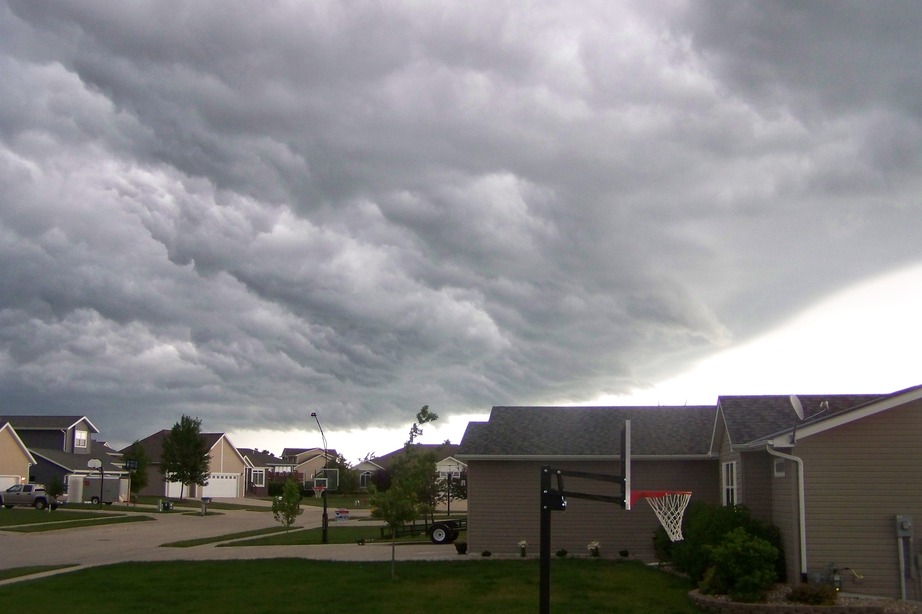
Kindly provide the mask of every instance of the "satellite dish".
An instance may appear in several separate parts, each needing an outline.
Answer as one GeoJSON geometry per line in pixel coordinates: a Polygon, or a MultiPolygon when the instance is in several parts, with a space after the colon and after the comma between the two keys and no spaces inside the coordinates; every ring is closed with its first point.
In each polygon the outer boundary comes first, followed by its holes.
{"type": "Polygon", "coordinates": [[[799,420],[802,421],[804,420],[804,412],[803,407],[799,398],[793,393],[790,397],[790,402],[799,420]]]}

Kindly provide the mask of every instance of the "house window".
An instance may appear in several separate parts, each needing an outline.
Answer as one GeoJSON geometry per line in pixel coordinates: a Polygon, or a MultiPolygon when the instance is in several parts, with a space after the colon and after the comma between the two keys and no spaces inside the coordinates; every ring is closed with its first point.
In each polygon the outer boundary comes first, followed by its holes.
{"type": "Polygon", "coordinates": [[[722,502],[724,506],[733,506],[737,505],[737,461],[723,463],[722,470],[722,502]]]}
{"type": "Polygon", "coordinates": [[[74,444],[76,448],[87,448],[87,430],[76,430],[75,435],[74,444]]]}
{"type": "Polygon", "coordinates": [[[370,471],[365,471],[360,474],[360,488],[366,489],[370,486],[373,473],[370,471]]]}
{"type": "Polygon", "coordinates": [[[252,479],[253,485],[257,487],[261,487],[265,485],[265,469],[253,469],[252,474],[252,479]]]}
{"type": "Polygon", "coordinates": [[[786,463],[785,459],[781,458],[773,458],[773,476],[777,478],[780,477],[785,477],[786,471],[786,463]]]}

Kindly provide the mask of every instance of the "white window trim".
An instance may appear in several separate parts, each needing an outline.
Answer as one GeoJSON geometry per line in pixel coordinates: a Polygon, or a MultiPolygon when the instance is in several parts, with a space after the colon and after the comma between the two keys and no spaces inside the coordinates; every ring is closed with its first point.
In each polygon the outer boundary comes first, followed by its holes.
{"type": "Polygon", "coordinates": [[[254,486],[261,487],[265,485],[265,469],[252,469],[252,482],[254,486]]]}
{"type": "Polygon", "coordinates": [[[781,478],[786,476],[786,460],[782,458],[773,458],[773,477],[777,478],[781,478]]]}
{"type": "Polygon", "coordinates": [[[86,430],[76,429],[74,435],[74,444],[75,448],[86,448],[88,441],[88,433],[86,430]]]}
{"type": "Polygon", "coordinates": [[[722,504],[725,506],[731,506],[739,504],[738,489],[738,461],[729,461],[722,464],[721,478],[722,480],[722,504]]]}

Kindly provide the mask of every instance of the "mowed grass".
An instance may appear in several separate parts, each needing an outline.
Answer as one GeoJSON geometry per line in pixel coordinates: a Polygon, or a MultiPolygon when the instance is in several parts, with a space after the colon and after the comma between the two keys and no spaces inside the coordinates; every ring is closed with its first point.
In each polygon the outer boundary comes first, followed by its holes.
{"type": "MultiPolygon", "coordinates": [[[[390,562],[354,563],[293,559],[128,563],[87,569],[0,587],[0,603],[66,603],[68,614],[99,612],[239,612],[276,614],[281,611],[316,611],[394,614],[417,612],[506,614],[538,611],[539,561],[466,558],[455,561],[397,562],[397,580],[390,579],[390,562]],[[95,586],[105,586],[104,592],[86,589],[95,586]]],[[[552,561],[551,610],[570,614],[608,612],[631,614],[689,614],[698,612],[686,597],[691,587],[687,581],[640,564],[591,559],[560,559],[552,561]]]]}
{"type": "Polygon", "coordinates": [[[109,516],[105,514],[88,512],[75,512],[55,511],[51,512],[34,510],[29,508],[16,508],[8,510],[4,509],[0,512],[0,529],[10,527],[29,524],[40,524],[104,518],[109,516]]]}
{"type": "MultiPolygon", "coordinates": [[[[318,545],[322,543],[322,528],[312,528],[303,530],[282,531],[270,535],[223,544],[223,546],[266,546],[289,545],[318,545]]],[[[354,544],[360,540],[370,543],[391,543],[390,537],[381,538],[380,526],[352,526],[330,526],[327,535],[329,544],[354,544]]],[[[417,536],[409,536],[398,538],[397,542],[428,542],[429,538],[425,534],[417,536]]],[[[464,541],[463,532],[460,541],[464,541]]]]}

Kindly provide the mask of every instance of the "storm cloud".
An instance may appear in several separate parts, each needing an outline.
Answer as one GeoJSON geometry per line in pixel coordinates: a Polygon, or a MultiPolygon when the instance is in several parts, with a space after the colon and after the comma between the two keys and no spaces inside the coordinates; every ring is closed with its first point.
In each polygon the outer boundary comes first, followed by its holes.
{"type": "Polygon", "coordinates": [[[578,402],[625,391],[760,332],[832,292],[920,259],[922,100],[922,7],[910,3],[812,2],[531,3],[527,2],[45,2],[7,0],[0,7],[0,397],[5,413],[88,414],[110,439],[130,441],[171,425],[182,413],[202,417],[207,430],[286,429],[312,411],[322,411],[327,427],[353,429],[407,423],[423,403],[444,416],[483,411],[495,404],[578,402]]]}

